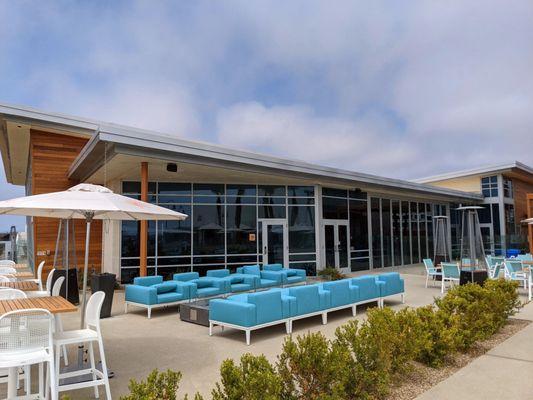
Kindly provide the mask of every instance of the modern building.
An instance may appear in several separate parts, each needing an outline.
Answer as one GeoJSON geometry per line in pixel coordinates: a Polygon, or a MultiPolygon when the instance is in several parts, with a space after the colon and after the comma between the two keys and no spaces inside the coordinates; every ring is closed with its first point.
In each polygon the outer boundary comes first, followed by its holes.
{"type": "MultiPolygon", "coordinates": [[[[92,268],[116,273],[124,283],[143,273],[168,275],[176,271],[203,271],[216,268],[235,268],[240,265],[279,262],[289,266],[306,268],[311,275],[327,266],[349,271],[413,264],[433,255],[433,215],[452,215],[455,204],[484,204],[487,200],[482,190],[398,180],[233,149],[213,144],[183,140],[144,130],[23,107],[0,105],[0,149],[8,182],[26,187],[27,195],[63,190],[79,182],[87,182],[105,185],[118,193],[156,203],[190,215],[185,221],[151,222],[146,223],[109,221],[95,227],[90,249],[90,263],[92,268]]],[[[36,263],[45,259],[49,267],[53,262],[58,220],[35,218],[28,222],[28,242],[36,263]]],[[[515,171],[527,182],[533,182],[533,172],[525,166],[515,171]]],[[[76,240],[80,261],[84,250],[81,222],[76,240]]],[[[503,174],[497,183],[503,194],[504,176],[509,176],[514,182],[515,176],[503,174]]],[[[505,221],[505,209],[502,205],[496,212],[500,221],[505,221]]],[[[520,202],[514,191],[514,205],[520,202]]]]}

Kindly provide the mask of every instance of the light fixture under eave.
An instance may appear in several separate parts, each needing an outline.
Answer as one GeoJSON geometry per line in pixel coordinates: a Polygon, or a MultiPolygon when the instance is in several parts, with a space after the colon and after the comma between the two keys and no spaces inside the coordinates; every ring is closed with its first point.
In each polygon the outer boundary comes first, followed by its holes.
{"type": "Polygon", "coordinates": [[[173,163],[168,163],[166,167],[167,171],[170,172],[178,172],[178,169],[177,164],[173,163]]]}

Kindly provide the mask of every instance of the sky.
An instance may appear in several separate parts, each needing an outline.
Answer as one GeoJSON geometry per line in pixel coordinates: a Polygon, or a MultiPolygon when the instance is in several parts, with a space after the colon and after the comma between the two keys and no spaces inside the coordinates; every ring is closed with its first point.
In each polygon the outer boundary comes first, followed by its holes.
{"type": "MultiPolygon", "coordinates": [[[[408,179],[484,165],[518,160],[533,166],[533,2],[529,0],[481,1],[315,1],[311,0],[275,1],[248,0],[194,1],[0,1],[0,101],[155,130],[172,136],[213,142],[238,148],[390,177],[408,179]]],[[[23,188],[6,184],[4,172],[0,171],[0,199],[24,195],[23,188]]],[[[4,216],[0,221],[0,231],[14,223],[23,230],[24,221],[4,216]]]]}

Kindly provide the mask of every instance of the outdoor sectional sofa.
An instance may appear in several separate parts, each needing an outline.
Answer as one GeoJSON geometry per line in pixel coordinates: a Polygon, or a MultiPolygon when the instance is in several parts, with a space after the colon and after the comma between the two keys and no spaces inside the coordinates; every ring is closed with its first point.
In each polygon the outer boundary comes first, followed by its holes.
{"type": "Polygon", "coordinates": [[[127,312],[128,304],[148,309],[148,318],[152,317],[150,311],[154,308],[178,304],[195,299],[219,296],[233,293],[253,291],[281,286],[288,286],[306,283],[306,270],[294,269],[286,269],[280,264],[264,265],[262,271],[259,265],[252,265],[237,268],[237,273],[233,274],[227,269],[208,270],[206,277],[200,277],[197,272],[178,273],[173,275],[173,280],[163,282],[163,276],[140,277],[135,278],[133,285],[126,285],[125,311],[127,312]]]}
{"type": "Polygon", "coordinates": [[[379,307],[383,307],[385,298],[395,295],[401,295],[402,303],[404,299],[404,281],[397,272],[378,275],[370,275],[310,285],[286,288],[276,288],[261,292],[230,296],[226,299],[214,299],[210,301],[210,319],[209,334],[212,335],[214,326],[228,327],[245,331],[246,343],[250,344],[251,331],[268,326],[285,323],[287,333],[291,333],[293,321],[315,315],[321,315],[323,324],[327,324],[327,313],[344,308],[352,308],[352,315],[356,315],[356,305],[376,301],[379,307]]]}
{"type": "Polygon", "coordinates": [[[167,281],[164,282],[162,276],[148,276],[146,277],[136,277],[132,285],[126,285],[125,294],[125,313],[128,313],[128,305],[133,305],[147,309],[149,319],[151,316],[151,310],[155,308],[178,304],[191,299],[197,297],[197,286],[191,282],[167,281]]]}

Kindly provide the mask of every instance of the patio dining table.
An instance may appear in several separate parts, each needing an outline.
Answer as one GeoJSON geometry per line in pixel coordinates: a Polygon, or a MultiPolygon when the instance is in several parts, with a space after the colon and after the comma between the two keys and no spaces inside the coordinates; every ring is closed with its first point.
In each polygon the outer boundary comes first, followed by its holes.
{"type": "Polygon", "coordinates": [[[0,287],[2,287],[21,290],[26,292],[33,291],[38,291],[39,287],[37,283],[34,281],[25,280],[27,281],[5,282],[0,282],[0,287]]]}
{"type": "Polygon", "coordinates": [[[35,279],[34,275],[32,272],[26,271],[24,272],[18,272],[12,275],[18,280],[24,280],[35,279]]]}
{"type": "MultiPolygon", "coordinates": [[[[47,297],[32,298],[9,300],[0,300],[0,316],[12,311],[38,308],[47,310],[53,314],[72,312],[77,312],[77,307],[62,297],[58,296],[51,296],[47,297]]],[[[17,368],[9,368],[8,385],[8,398],[15,398],[17,394],[17,379],[18,373],[17,368]]]]}

